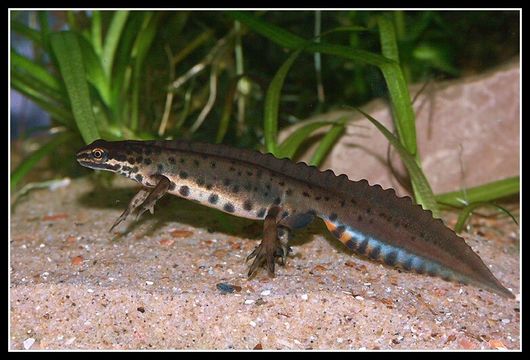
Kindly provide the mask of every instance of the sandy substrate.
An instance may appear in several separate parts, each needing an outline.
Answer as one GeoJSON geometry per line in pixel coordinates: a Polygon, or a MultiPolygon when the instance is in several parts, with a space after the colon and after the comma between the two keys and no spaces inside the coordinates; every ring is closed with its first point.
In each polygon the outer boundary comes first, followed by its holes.
{"type": "Polygon", "coordinates": [[[327,233],[322,223],[316,222],[308,230],[297,233],[292,254],[286,266],[277,268],[277,276],[270,280],[264,271],[249,281],[244,259],[259,242],[262,223],[240,219],[173,197],[164,198],[157,204],[154,217],[147,213],[136,223],[129,221],[112,234],[107,231],[137,190],[131,182],[119,179],[111,190],[96,189],[86,178],[56,191],[38,190],[21,200],[11,217],[10,268],[10,348],[15,349],[376,349],[520,349],[519,230],[510,220],[493,221],[476,218],[466,240],[502,282],[518,296],[516,300],[506,299],[476,288],[449,283],[442,280],[398,271],[353,255],[327,233]]]}

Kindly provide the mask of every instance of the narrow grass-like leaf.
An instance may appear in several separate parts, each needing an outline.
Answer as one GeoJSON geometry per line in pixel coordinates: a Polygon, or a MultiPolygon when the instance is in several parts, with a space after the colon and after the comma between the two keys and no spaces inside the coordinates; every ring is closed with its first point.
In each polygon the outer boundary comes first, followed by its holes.
{"type": "Polygon", "coordinates": [[[294,49],[304,45],[306,41],[302,38],[287,31],[279,27],[273,26],[261,19],[247,12],[231,11],[226,14],[237,20],[251,28],[251,29],[276,42],[281,42],[281,46],[288,47],[286,48],[294,49]]]}
{"type": "Polygon", "coordinates": [[[378,17],[378,23],[380,40],[383,56],[396,62],[391,65],[386,65],[381,68],[389,88],[395,89],[390,92],[392,109],[394,121],[400,142],[416,159],[418,166],[422,167],[417,152],[416,139],[415,118],[405,78],[399,64],[399,54],[396,36],[393,21],[384,15],[378,17]]]}
{"type": "Polygon", "coordinates": [[[64,90],[61,83],[58,78],[51,74],[49,70],[45,69],[42,65],[38,64],[26,57],[19,54],[12,48],[10,53],[11,57],[11,67],[17,67],[29,74],[34,78],[51,89],[57,92],[60,92],[64,90]]]}
{"type": "Polygon", "coordinates": [[[310,42],[287,31],[254,16],[248,13],[238,12],[229,12],[228,15],[240,21],[255,31],[261,34],[281,46],[291,49],[303,49],[310,52],[319,52],[325,54],[340,56],[345,58],[370,64],[379,67],[382,72],[386,82],[391,100],[394,107],[394,113],[400,138],[403,138],[405,148],[416,157],[416,137],[400,135],[403,134],[415,134],[415,128],[413,129],[415,122],[414,114],[407,85],[403,74],[398,63],[383,56],[366,51],[354,49],[349,47],[319,42],[321,43],[310,42]]]}
{"type": "Polygon", "coordinates": [[[461,233],[467,221],[475,210],[480,207],[495,207],[498,211],[503,212],[509,216],[517,225],[518,223],[515,218],[508,210],[501,206],[493,203],[483,202],[473,203],[468,205],[462,209],[459,215],[457,222],[455,226],[455,233],[461,233]]]}
{"type": "Polygon", "coordinates": [[[11,27],[12,31],[24,37],[29,40],[34,44],[39,45],[37,46],[42,46],[42,40],[40,32],[27,26],[22,22],[21,21],[12,19],[11,22],[11,27]]]}
{"type": "Polygon", "coordinates": [[[85,143],[89,143],[100,138],[96,124],[91,104],[85,70],[81,51],[76,34],[71,32],[58,32],[50,35],[50,40],[53,51],[58,61],[61,74],[65,84],[69,98],[74,118],[85,143]]]}
{"type": "Polygon", "coordinates": [[[459,191],[440,194],[435,196],[437,202],[441,204],[457,207],[465,206],[471,203],[484,202],[492,201],[515,195],[520,192],[520,178],[517,176],[496,181],[476,187],[470,188],[465,191],[459,191]]]}
{"type": "Polygon", "coordinates": [[[298,128],[291,134],[280,144],[278,145],[277,152],[276,156],[280,158],[292,158],[303,142],[316,130],[325,126],[329,126],[334,123],[330,121],[318,121],[306,124],[298,128]]]}
{"type": "Polygon", "coordinates": [[[74,128],[73,119],[71,112],[40,91],[33,88],[34,83],[29,84],[15,72],[11,76],[11,86],[22,94],[30,99],[47,112],[56,120],[67,127],[74,128]]]}
{"type": "Polygon", "coordinates": [[[50,46],[48,38],[50,33],[50,29],[48,19],[48,12],[46,11],[37,11],[37,15],[39,23],[40,30],[40,34],[42,41],[43,47],[49,54],[50,50],[50,46]]]}
{"type": "Polygon", "coordinates": [[[309,162],[310,166],[311,165],[319,167],[333,146],[343,134],[345,130],[345,125],[347,121],[347,117],[341,117],[336,123],[326,134],[322,139],[309,162]]]}
{"type": "Polygon", "coordinates": [[[105,73],[99,57],[90,43],[83,37],[78,38],[83,60],[85,66],[87,79],[97,90],[103,102],[107,107],[111,107],[112,100],[111,95],[111,91],[108,78],[105,73]]]}
{"type": "Polygon", "coordinates": [[[437,204],[433,193],[431,187],[422,171],[418,166],[415,159],[401,144],[397,138],[378,121],[357,107],[353,108],[362,113],[388,140],[398,152],[410,175],[413,186],[415,198],[416,202],[422,205],[424,209],[431,210],[434,217],[439,218],[438,204],[437,204]]]}
{"type": "Polygon", "coordinates": [[[136,39],[132,54],[135,59],[134,61],[133,74],[131,111],[131,127],[133,131],[138,128],[139,108],[140,86],[141,75],[143,67],[143,63],[156,33],[158,24],[160,17],[160,13],[155,14],[148,12],[145,16],[141,30],[136,39]]]}
{"type": "Polygon", "coordinates": [[[71,132],[63,132],[53,137],[48,143],[44,145],[24,159],[10,175],[10,181],[11,189],[15,188],[23,177],[44,157],[50,154],[58,147],[63,144],[75,135],[71,132]]]}
{"type": "Polygon", "coordinates": [[[383,15],[378,17],[378,23],[380,39],[381,48],[383,56],[387,58],[395,61],[399,64],[399,55],[396,38],[394,27],[391,20],[386,16],[383,15]]]}
{"type": "Polygon", "coordinates": [[[302,50],[299,50],[292,53],[282,65],[275,75],[268,88],[265,101],[264,118],[264,131],[265,143],[267,151],[275,155],[276,155],[278,123],[278,117],[279,103],[281,92],[285,78],[290,68],[302,50]]]}
{"type": "Polygon", "coordinates": [[[103,48],[102,57],[103,67],[108,77],[110,77],[111,72],[114,61],[115,52],[128,16],[130,11],[116,11],[112,19],[107,33],[105,38],[105,42],[103,48]]]}
{"type": "Polygon", "coordinates": [[[102,30],[101,15],[101,11],[95,10],[92,12],[91,31],[91,42],[94,52],[100,57],[103,51],[102,42],[102,30]]]}

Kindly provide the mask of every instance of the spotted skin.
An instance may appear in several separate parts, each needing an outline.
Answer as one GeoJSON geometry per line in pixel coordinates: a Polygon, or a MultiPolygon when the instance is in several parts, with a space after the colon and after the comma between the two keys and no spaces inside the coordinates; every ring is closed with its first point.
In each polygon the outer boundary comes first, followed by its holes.
{"type": "MultiPolygon", "coordinates": [[[[330,233],[355,253],[391,266],[452,281],[472,284],[513,299],[513,294],[498,281],[475,252],[439,219],[434,219],[431,213],[412,203],[411,198],[398,198],[392,189],[384,190],[378,185],[370,186],[366,180],[351,181],[344,175],[337,176],[331,171],[320,171],[303,163],[294,163],[286,159],[276,159],[270,154],[218,145],[194,143],[183,141],[125,141],[111,142],[97,140],[78,151],[77,160],[82,166],[119,173],[141,184],[144,192],[149,189],[148,199],[158,199],[167,193],[205,205],[236,216],[264,221],[264,240],[248,258],[255,257],[251,267],[251,275],[260,267],[265,267],[273,275],[275,260],[284,261],[289,248],[277,231],[281,229],[293,230],[306,226],[316,217],[321,217],[330,233]]],[[[153,209],[154,204],[137,203],[147,195],[141,193],[112,227],[125,220],[129,213],[153,209]]]]}

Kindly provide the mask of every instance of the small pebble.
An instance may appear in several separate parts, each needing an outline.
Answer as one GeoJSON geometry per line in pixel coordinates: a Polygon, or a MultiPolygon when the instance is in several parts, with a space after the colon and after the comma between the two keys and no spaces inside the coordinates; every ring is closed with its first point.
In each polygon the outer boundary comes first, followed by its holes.
{"type": "Polygon", "coordinates": [[[500,321],[504,324],[509,324],[510,323],[510,319],[503,319],[500,321]]]}
{"type": "Polygon", "coordinates": [[[151,281],[146,281],[146,285],[152,285],[155,283],[151,281]]]}
{"type": "Polygon", "coordinates": [[[256,327],[257,324],[253,321],[250,321],[249,323],[252,327],[256,327]]]}
{"type": "Polygon", "coordinates": [[[25,340],[24,339],[23,346],[25,350],[26,350],[30,349],[33,344],[34,344],[35,340],[34,338],[29,338],[25,340]]]}
{"type": "Polygon", "coordinates": [[[308,295],[306,294],[302,294],[301,296],[302,300],[307,301],[308,299],[308,295]]]}
{"type": "Polygon", "coordinates": [[[265,290],[261,292],[260,295],[265,296],[267,296],[271,294],[271,291],[269,290],[265,290]]]}
{"type": "Polygon", "coordinates": [[[248,299],[246,300],[245,300],[244,304],[249,305],[254,303],[255,301],[256,300],[248,299]]]}

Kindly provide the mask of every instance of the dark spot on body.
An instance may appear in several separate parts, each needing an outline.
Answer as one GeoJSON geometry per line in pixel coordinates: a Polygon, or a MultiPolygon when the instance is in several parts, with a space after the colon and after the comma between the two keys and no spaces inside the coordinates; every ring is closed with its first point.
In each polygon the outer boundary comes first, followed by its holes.
{"type": "Polygon", "coordinates": [[[202,187],[205,183],[205,182],[204,178],[200,176],[200,178],[199,176],[196,180],[197,185],[201,186],[202,187]]]}
{"type": "Polygon", "coordinates": [[[137,164],[138,163],[142,163],[143,161],[143,157],[141,156],[139,156],[135,158],[137,164]]]}
{"type": "Polygon", "coordinates": [[[386,264],[390,266],[394,266],[396,263],[398,254],[397,251],[390,251],[384,258],[385,265],[386,264]]]}
{"type": "Polygon", "coordinates": [[[278,184],[281,186],[284,186],[285,184],[285,182],[284,181],[280,181],[278,184]]]}
{"type": "Polygon", "coordinates": [[[251,191],[252,187],[252,184],[251,183],[247,183],[244,185],[244,189],[247,191],[251,191]]]}
{"type": "Polygon", "coordinates": [[[210,164],[211,169],[212,168],[216,168],[216,163],[212,161],[210,164]]]}
{"type": "Polygon", "coordinates": [[[126,161],[126,156],[124,154],[120,153],[118,153],[115,157],[116,160],[122,162],[126,161]]]}
{"type": "Polygon", "coordinates": [[[164,167],[163,164],[158,164],[157,167],[158,172],[161,173],[164,171],[164,167]]]}
{"type": "Polygon", "coordinates": [[[352,199],[350,200],[351,204],[356,205],[357,203],[355,199],[352,199]]]}
{"type": "Polygon", "coordinates": [[[213,184],[206,184],[206,188],[207,190],[211,190],[213,186],[211,185],[213,184]]]}
{"type": "Polygon", "coordinates": [[[366,208],[366,213],[369,214],[371,213],[371,208],[366,208]]]}
{"type": "Polygon", "coordinates": [[[414,258],[409,256],[402,265],[404,269],[410,271],[412,269],[412,265],[413,261],[414,258]]]}
{"type": "Polygon", "coordinates": [[[250,171],[246,171],[247,176],[251,176],[254,174],[250,171]]]}
{"type": "Polygon", "coordinates": [[[352,250],[356,250],[357,246],[357,243],[353,238],[349,240],[345,243],[346,246],[352,250]]]}
{"type": "Polygon", "coordinates": [[[360,222],[363,220],[362,215],[359,214],[357,217],[357,221],[360,222]]]}
{"type": "Polygon", "coordinates": [[[242,176],[242,171],[237,171],[237,175],[239,176],[242,176]]]}
{"type": "Polygon", "coordinates": [[[230,166],[229,169],[229,171],[234,172],[232,171],[236,171],[236,168],[232,166],[230,166]]]}
{"type": "Polygon", "coordinates": [[[292,194],[292,188],[291,190],[290,188],[286,190],[285,194],[289,196],[290,195],[292,194]]]}
{"type": "Polygon", "coordinates": [[[340,206],[343,207],[345,206],[345,200],[344,199],[340,201],[340,206]]]}
{"type": "Polygon", "coordinates": [[[140,169],[136,166],[134,166],[131,171],[133,173],[137,173],[139,170],[140,169]]]}
{"type": "Polygon", "coordinates": [[[176,184],[174,182],[170,182],[169,189],[171,191],[172,191],[176,188],[176,184]]]}
{"type": "Polygon", "coordinates": [[[199,161],[196,159],[194,159],[193,162],[196,167],[199,167],[199,161]]]}
{"type": "Polygon", "coordinates": [[[329,216],[329,220],[333,222],[337,219],[338,215],[335,213],[331,213],[329,216]]]}
{"type": "Polygon", "coordinates": [[[318,201],[322,199],[322,197],[320,196],[316,196],[315,199],[316,200],[318,201]]]}
{"type": "Polygon", "coordinates": [[[151,164],[151,160],[149,158],[145,158],[144,160],[144,164],[146,165],[150,165],[151,164]]]}
{"type": "Polygon", "coordinates": [[[169,157],[168,160],[169,163],[171,164],[175,164],[175,158],[173,157],[169,157]]]}
{"type": "Polygon", "coordinates": [[[370,258],[375,260],[379,257],[381,249],[380,245],[375,245],[370,251],[368,255],[370,258]]]}
{"type": "Polygon", "coordinates": [[[130,157],[129,156],[128,161],[131,165],[135,163],[135,162],[134,158],[130,157]]]}
{"type": "Polygon", "coordinates": [[[395,228],[399,228],[400,224],[399,221],[395,221],[397,222],[394,222],[394,226],[395,228]]]}
{"type": "Polygon", "coordinates": [[[245,203],[244,201],[243,206],[244,210],[248,211],[252,210],[253,205],[251,201],[249,200],[245,200],[245,203]]]}
{"type": "Polygon", "coordinates": [[[310,197],[310,194],[309,193],[304,191],[303,193],[302,191],[302,195],[305,197],[310,197]]]}
{"type": "Polygon", "coordinates": [[[232,213],[235,211],[234,205],[231,203],[226,203],[225,205],[224,203],[223,210],[227,212],[232,213]]]}
{"type": "Polygon", "coordinates": [[[137,174],[135,177],[136,180],[141,183],[143,180],[143,176],[141,174],[137,174]]]}
{"type": "Polygon", "coordinates": [[[156,155],[160,155],[162,151],[161,147],[157,147],[159,146],[155,147],[154,147],[153,151],[156,155]]]}
{"type": "Polygon", "coordinates": [[[145,149],[144,147],[144,153],[146,156],[150,156],[152,152],[151,149],[146,147],[145,149]]]}
{"type": "Polygon", "coordinates": [[[186,159],[181,157],[182,158],[179,158],[180,165],[181,164],[185,164],[186,160],[186,159]]]}
{"type": "Polygon", "coordinates": [[[189,196],[190,190],[188,186],[182,186],[179,188],[179,192],[181,195],[186,197],[189,196]]]}
{"type": "Polygon", "coordinates": [[[289,212],[288,211],[284,211],[281,216],[282,219],[287,217],[289,214],[289,212]]]}
{"type": "Polygon", "coordinates": [[[238,185],[234,185],[232,188],[232,192],[234,193],[238,193],[239,191],[239,187],[238,185]]]}
{"type": "Polygon", "coordinates": [[[281,203],[281,199],[280,197],[276,197],[274,200],[274,204],[277,205],[279,205],[281,203]]]}
{"type": "Polygon", "coordinates": [[[262,195],[266,198],[267,198],[269,194],[270,193],[266,192],[262,195]]]}
{"type": "Polygon", "coordinates": [[[227,178],[226,177],[223,181],[223,185],[225,186],[229,186],[231,184],[231,180],[227,178]]]}
{"type": "Polygon", "coordinates": [[[183,179],[187,179],[188,175],[187,172],[183,171],[180,171],[179,173],[179,177],[183,179]]]}
{"type": "Polygon", "coordinates": [[[268,183],[266,184],[265,185],[266,188],[269,192],[271,189],[271,185],[272,184],[268,183]]]}
{"type": "Polygon", "coordinates": [[[266,211],[266,209],[264,208],[262,208],[258,211],[257,216],[257,217],[261,218],[265,217],[266,211]]]}
{"type": "Polygon", "coordinates": [[[365,237],[359,245],[358,252],[362,254],[365,254],[366,249],[369,241],[369,239],[365,237]]]}
{"type": "Polygon", "coordinates": [[[329,201],[330,198],[327,196],[325,196],[324,199],[325,201],[329,201]]]}
{"type": "Polygon", "coordinates": [[[216,204],[217,203],[219,198],[217,194],[211,194],[208,199],[208,202],[212,204],[216,204]]]}

